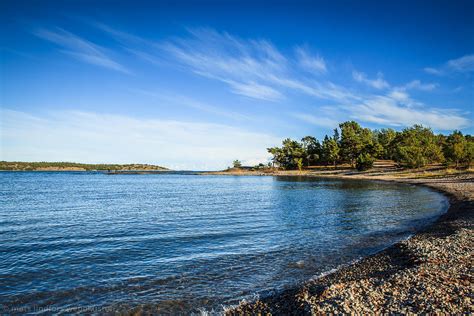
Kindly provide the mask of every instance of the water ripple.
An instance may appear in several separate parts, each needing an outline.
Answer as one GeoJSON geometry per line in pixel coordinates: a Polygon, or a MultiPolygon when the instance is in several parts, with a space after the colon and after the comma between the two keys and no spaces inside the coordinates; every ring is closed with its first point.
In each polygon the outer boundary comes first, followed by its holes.
{"type": "Polygon", "coordinates": [[[35,313],[47,312],[44,308],[54,308],[58,314],[72,312],[66,308],[110,307],[122,311],[145,309],[166,313],[222,309],[222,305],[235,304],[241,299],[283,288],[371,253],[405,237],[419,227],[432,221],[446,209],[447,201],[443,196],[424,188],[386,183],[277,177],[222,177],[168,174],[158,175],[126,175],[108,176],[97,173],[5,173],[0,173],[0,301],[7,313],[19,308],[35,313]]]}

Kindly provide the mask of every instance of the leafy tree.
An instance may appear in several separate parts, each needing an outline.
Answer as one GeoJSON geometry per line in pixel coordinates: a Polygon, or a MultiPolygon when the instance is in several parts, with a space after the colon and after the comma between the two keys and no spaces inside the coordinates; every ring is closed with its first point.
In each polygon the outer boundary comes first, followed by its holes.
{"type": "Polygon", "coordinates": [[[332,164],[336,167],[339,162],[348,162],[360,170],[365,170],[372,167],[375,159],[392,159],[400,164],[411,168],[420,167],[430,163],[443,162],[446,157],[450,161],[455,162],[457,167],[460,163],[471,164],[474,159],[474,138],[469,135],[463,136],[461,132],[455,131],[450,136],[436,135],[430,129],[417,124],[398,133],[391,128],[372,131],[362,127],[356,121],[348,121],[340,124],[338,128],[334,129],[334,133],[332,137],[326,135],[321,145],[314,136],[306,136],[301,139],[301,143],[290,139],[283,140],[282,147],[275,147],[266,149],[272,154],[272,162],[286,169],[301,169],[305,166],[314,165],[320,163],[332,164]]]}
{"type": "Polygon", "coordinates": [[[359,155],[356,160],[356,166],[357,170],[361,171],[371,169],[375,160],[375,158],[371,155],[368,153],[363,153],[359,155]]]}
{"type": "Polygon", "coordinates": [[[313,165],[317,163],[321,157],[321,145],[317,139],[315,137],[311,136],[307,136],[301,139],[303,150],[305,151],[305,155],[304,159],[307,166],[313,165]]]}
{"type": "Polygon", "coordinates": [[[382,149],[380,154],[379,157],[383,159],[393,159],[395,151],[394,144],[395,146],[394,141],[396,137],[397,134],[395,130],[389,128],[387,129],[382,129],[379,131],[374,131],[374,134],[376,138],[377,143],[380,145],[381,149],[382,149]]]}
{"type": "Polygon", "coordinates": [[[471,141],[467,141],[466,148],[466,152],[465,161],[467,164],[469,168],[474,160],[474,140],[471,141]]]}
{"type": "Polygon", "coordinates": [[[399,163],[404,164],[408,167],[415,168],[423,166],[429,163],[440,162],[444,160],[441,148],[436,137],[430,128],[426,128],[420,125],[414,125],[413,127],[404,129],[403,132],[399,133],[394,141],[396,148],[395,160],[399,163]]]}
{"type": "Polygon", "coordinates": [[[284,154],[282,149],[278,147],[274,147],[270,148],[267,148],[267,150],[271,155],[272,153],[272,166],[279,165],[277,166],[282,166],[282,164],[284,161],[284,154]]]}
{"type": "Polygon", "coordinates": [[[467,150],[468,148],[468,143],[466,139],[460,131],[453,131],[453,133],[448,136],[445,143],[444,152],[445,156],[449,161],[454,162],[457,168],[460,161],[465,161],[468,154],[467,150]]]}
{"type": "Polygon", "coordinates": [[[286,138],[288,139],[283,140],[281,148],[277,147],[269,148],[266,150],[273,155],[272,161],[280,166],[286,169],[291,169],[302,168],[304,159],[306,155],[305,150],[299,142],[286,138]]]}
{"type": "Polygon", "coordinates": [[[357,122],[353,121],[349,121],[340,124],[339,126],[341,130],[340,146],[342,159],[349,162],[353,167],[355,161],[360,154],[370,152],[372,155],[375,149],[372,132],[366,128],[362,128],[357,122]]]}
{"type": "Polygon", "coordinates": [[[323,160],[327,163],[332,163],[336,168],[337,164],[338,159],[339,161],[340,155],[339,157],[340,150],[338,142],[337,142],[335,137],[329,137],[326,135],[323,142],[322,147],[322,152],[323,160]]]}
{"type": "Polygon", "coordinates": [[[242,166],[242,165],[241,161],[238,160],[234,160],[233,163],[233,167],[236,168],[241,168],[242,166]]]}
{"type": "Polygon", "coordinates": [[[289,169],[295,169],[299,166],[302,166],[302,164],[305,154],[304,150],[299,142],[289,139],[285,139],[283,142],[283,146],[282,148],[286,158],[285,166],[289,169]]]}

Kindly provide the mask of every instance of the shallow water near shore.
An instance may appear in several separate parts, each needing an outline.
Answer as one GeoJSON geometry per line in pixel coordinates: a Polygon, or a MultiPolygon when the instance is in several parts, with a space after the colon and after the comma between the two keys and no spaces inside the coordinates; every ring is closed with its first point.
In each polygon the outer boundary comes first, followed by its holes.
{"type": "Polygon", "coordinates": [[[257,177],[187,175],[170,173],[147,175],[109,175],[85,172],[1,172],[0,180],[0,302],[5,312],[82,312],[85,308],[99,312],[119,309],[124,311],[142,306],[164,313],[219,311],[225,306],[290,286],[377,251],[404,238],[433,221],[447,209],[448,201],[443,195],[423,187],[381,182],[293,177],[257,177]]]}

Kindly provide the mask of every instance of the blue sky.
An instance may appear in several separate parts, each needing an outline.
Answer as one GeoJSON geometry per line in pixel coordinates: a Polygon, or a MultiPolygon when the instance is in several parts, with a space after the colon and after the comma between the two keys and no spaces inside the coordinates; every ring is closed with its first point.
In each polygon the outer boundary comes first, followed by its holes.
{"type": "Polygon", "coordinates": [[[370,128],[392,127],[398,130],[416,123],[432,127],[437,132],[447,133],[454,129],[473,134],[474,42],[474,1],[320,1],[292,2],[175,1],[1,1],[0,6],[1,39],[0,160],[61,161],[126,163],[134,162],[160,164],[176,169],[212,170],[229,166],[234,158],[249,164],[268,161],[267,147],[278,145],[282,138],[313,135],[321,139],[342,121],[355,120],[370,128]]]}

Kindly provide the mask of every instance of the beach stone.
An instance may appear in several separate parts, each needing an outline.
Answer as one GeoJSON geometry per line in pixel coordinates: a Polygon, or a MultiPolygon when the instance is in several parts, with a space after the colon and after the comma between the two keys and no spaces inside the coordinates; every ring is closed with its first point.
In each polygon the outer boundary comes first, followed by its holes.
{"type": "Polygon", "coordinates": [[[364,259],[352,265],[318,279],[310,281],[284,295],[275,295],[250,303],[244,303],[232,310],[226,311],[227,315],[273,315],[346,314],[372,314],[376,313],[415,314],[474,314],[473,299],[473,279],[474,211],[474,174],[468,173],[460,175],[445,176],[431,179],[414,179],[392,178],[385,176],[381,180],[393,180],[427,186],[443,192],[449,196],[451,205],[447,213],[431,226],[419,232],[409,239],[401,242],[377,254],[364,259]]]}

